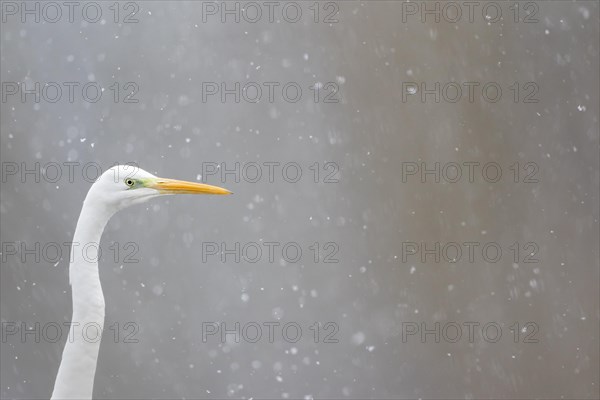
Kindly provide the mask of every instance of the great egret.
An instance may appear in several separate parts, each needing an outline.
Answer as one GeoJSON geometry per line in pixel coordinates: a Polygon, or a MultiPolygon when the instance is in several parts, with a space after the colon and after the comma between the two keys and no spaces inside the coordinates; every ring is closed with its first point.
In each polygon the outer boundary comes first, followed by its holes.
{"type": "MultiPolygon", "coordinates": [[[[103,330],[105,313],[105,304],[99,276],[97,256],[88,252],[84,255],[73,246],[71,252],[71,262],[69,268],[69,280],[72,287],[72,323],[55,382],[52,399],[91,399],[100,343],[100,339],[94,342],[83,337],[83,327],[90,324],[103,330]]],[[[119,165],[111,168],[101,175],[91,187],[84,201],[72,242],[82,244],[90,243],[99,244],[104,227],[114,213],[131,205],[138,204],[160,195],[183,194],[231,194],[228,190],[219,187],[198,183],[160,178],[136,167],[128,165],[119,165]]],[[[90,245],[89,250],[98,249],[90,245]]]]}

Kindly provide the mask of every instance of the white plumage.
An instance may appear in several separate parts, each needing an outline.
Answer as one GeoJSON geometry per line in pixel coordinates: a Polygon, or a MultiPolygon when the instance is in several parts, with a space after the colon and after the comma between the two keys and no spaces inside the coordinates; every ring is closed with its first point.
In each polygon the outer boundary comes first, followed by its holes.
{"type": "Polygon", "coordinates": [[[99,245],[103,230],[110,218],[118,211],[132,205],[144,202],[156,196],[172,194],[231,194],[226,189],[198,183],[159,178],[134,166],[124,165],[113,167],[100,176],[90,189],[84,201],[72,242],[81,246],[73,246],[71,252],[71,262],[69,268],[69,279],[72,289],[73,310],[71,331],[63,352],[51,399],[91,399],[100,344],[100,340],[85,340],[83,330],[84,326],[104,327],[105,305],[99,274],[97,256],[92,253],[99,245]],[[80,250],[86,243],[92,243],[96,246],[88,246],[85,255],[80,250]]]}

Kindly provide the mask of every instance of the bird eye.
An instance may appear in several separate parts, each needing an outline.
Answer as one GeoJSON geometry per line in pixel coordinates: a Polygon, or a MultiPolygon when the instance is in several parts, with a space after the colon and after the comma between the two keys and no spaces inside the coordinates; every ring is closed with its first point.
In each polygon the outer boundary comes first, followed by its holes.
{"type": "Polygon", "coordinates": [[[132,187],[134,184],[135,183],[133,179],[129,178],[127,178],[126,180],[125,178],[125,183],[127,186],[132,187]]]}

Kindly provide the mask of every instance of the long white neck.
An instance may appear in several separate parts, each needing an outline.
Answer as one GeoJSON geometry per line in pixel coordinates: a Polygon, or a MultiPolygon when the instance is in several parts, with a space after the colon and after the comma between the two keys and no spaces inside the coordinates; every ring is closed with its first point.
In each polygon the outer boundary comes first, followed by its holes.
{"type": "Polygon", "coordinates": [[[69,277],[72,288],[72,299],[73,309],[72,322],[53,390],[52,399],[91,399],[101,337],[104,325],[105,309],[104,298],[99,277],[98,262],[98,250],[103,230],[106,224],[114,212],[98,202],[93,202],[89,195],[84,202],[75,232],[71,252],[71,261],[69,269],[69,277]]]}

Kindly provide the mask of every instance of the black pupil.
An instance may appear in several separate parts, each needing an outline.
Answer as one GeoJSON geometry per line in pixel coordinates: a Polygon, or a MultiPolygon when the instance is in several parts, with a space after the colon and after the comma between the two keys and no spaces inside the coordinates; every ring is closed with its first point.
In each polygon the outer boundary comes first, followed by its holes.
{"type": "Polygon", "coordinates": [[[127,182],[128,185],[132,185],[133,183],[134,182],[130,179],[128,179],[127,182]]]}

